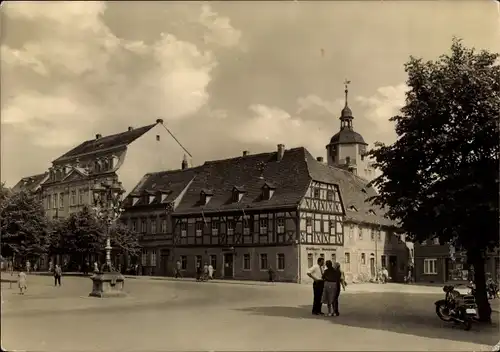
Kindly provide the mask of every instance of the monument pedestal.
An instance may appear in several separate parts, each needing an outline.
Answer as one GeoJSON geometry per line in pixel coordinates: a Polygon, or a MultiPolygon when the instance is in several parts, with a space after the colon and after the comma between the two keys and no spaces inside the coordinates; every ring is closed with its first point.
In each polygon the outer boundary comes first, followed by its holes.
{"type": "Polygon", "coordinates": [[[124,281],[125,279],[123,275],[117,272],[106,272],[102,273],[95,274],[90,278],[93,282],[93,286],[92,291],[89,295],[91,297],[107,298],[116,297],[123,297],[127,295],[124,290],[124,281]]]}

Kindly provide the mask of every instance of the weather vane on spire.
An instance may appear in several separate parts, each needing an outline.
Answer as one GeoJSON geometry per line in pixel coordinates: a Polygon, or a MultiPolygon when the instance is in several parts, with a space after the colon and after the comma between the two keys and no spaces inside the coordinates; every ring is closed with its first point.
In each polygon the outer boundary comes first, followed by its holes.
{"type": "Polygon", "coordinates": [[[348,86],[351,82],[352,81],[346,79],[344,80],[345,90],[345,106],[349,105],[348,104],[348,86]]]}

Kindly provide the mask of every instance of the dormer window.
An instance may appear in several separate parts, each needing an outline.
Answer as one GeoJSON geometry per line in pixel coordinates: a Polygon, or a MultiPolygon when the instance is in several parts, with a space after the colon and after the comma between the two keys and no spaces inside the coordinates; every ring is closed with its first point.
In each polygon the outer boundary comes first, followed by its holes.
{"type": "Polygon", "coordinates": [[[350,212],[351,211],[357,212],[358,211],[356,207],[352,205],[349,207],[350,212]]]}
{"type": "Polygon", "coordinates": [[[202,189],[200,193],[200,202],[203,206],[204,205],[208,204],[212,197],[213,196],[213,192],[210,190],[206,189],[202,189]]]}
{"type": "Polygon", "coordinates": [[[245,191],[242,187],[237,187],[236,185],[233,189],[232,197],[232,201],[235,202],[240,202],[244,195],[245,191]]]}
{"type": "Polygon", "coordinates": [[[114,155],[112,156],[111,157],[109,161],[110,162],[110,166],[109,164],[110,169],[114,169],[117,166],[118,162],[118,157],[114,155]]]}
{"type": "Polygon", "coordinates": [[[153,202],[155,199],[156,198],[155,195],[149,195],[148,198],[149,201],[148,204],[154,203],[153,202]]]}
{"type": "Polygon", "coordinates": [[[275,186],[270,183],[266,182],[262,187],[262,199],[265,200],[270,200],[272,197],[276,188],[275,186]]]}
{"type": "Polygon", "coordinates": [[[373,209],[369,209],[368,214],[372,215],[376,215],[376,214],[373,209]]]}
{"type": "Polygon", "coordinates": [[[132,206],[135,206],[138,202],[140,198],[141,197],[136,196],[132,196],[132,206]]]}

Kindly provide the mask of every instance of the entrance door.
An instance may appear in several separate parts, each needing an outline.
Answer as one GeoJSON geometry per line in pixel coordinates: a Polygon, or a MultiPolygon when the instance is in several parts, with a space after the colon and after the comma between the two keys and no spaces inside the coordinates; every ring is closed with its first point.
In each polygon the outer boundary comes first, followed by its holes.
{"type": "Polygon", "coordinates": [[[389,276],[391,277],[392,281],[396,280],[397,270],[397,256],[389,256],[389,267],[387,268],[388,270],[389,276]]]}
{"type": "Polygon", "coordinates": [[[370,266],[371,276],[374,277],[376,276],[375,259],[376,258],[370,258],[370,266]]]}
{"type": "Polygon", "coordinates": [[[232,253],[227,253],[225,254],[224,255],[224,278],[233,278],[234,276],[233,268],[234,264],[233,255],[232,253]]]}
{"type": "Polygon", "coordinates": [[[168,274],[169,266],[169,257],[170,251],[167,249],[162,249],[160,253],[160,265],[161,271],[160,275],[165,276],[169,275],[168,274]]]}

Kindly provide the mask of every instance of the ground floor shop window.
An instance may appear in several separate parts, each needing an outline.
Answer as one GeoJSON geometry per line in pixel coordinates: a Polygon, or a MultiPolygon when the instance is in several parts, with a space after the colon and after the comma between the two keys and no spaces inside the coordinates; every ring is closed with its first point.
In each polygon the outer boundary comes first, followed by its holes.
{"type": "Polygon", "coordinates": [[[268,268],[268,261],[267,254],[263,253],[265,254],[260,254],[260,270],[267,270],[268,268]]]}
{"type": "Polygon", "coordinates": [[[243,270],[251,270],[251,259],[250,254],[244,254],[243,259],[243,270]]]}
{"type": "Polygon", "coordinates": [[[217,266],[217,256],[215,255],[210,255],[210,263],[215,271],[216,268],[217,266]]]}
{"type": "Polygon", "coordinates": [[[424,274],[429,275],[433,275],[437,274],[437,259],[424,259],[424,274]]]}
{"type": "Polygon", "coordinates": [[[468,280],[469,276],[469,271],[465,262],[461,258],[457,258],[454,262],[450,259],[447,259],[446,262],[447,280],[452,281],[464,281],[468,280]]]}

